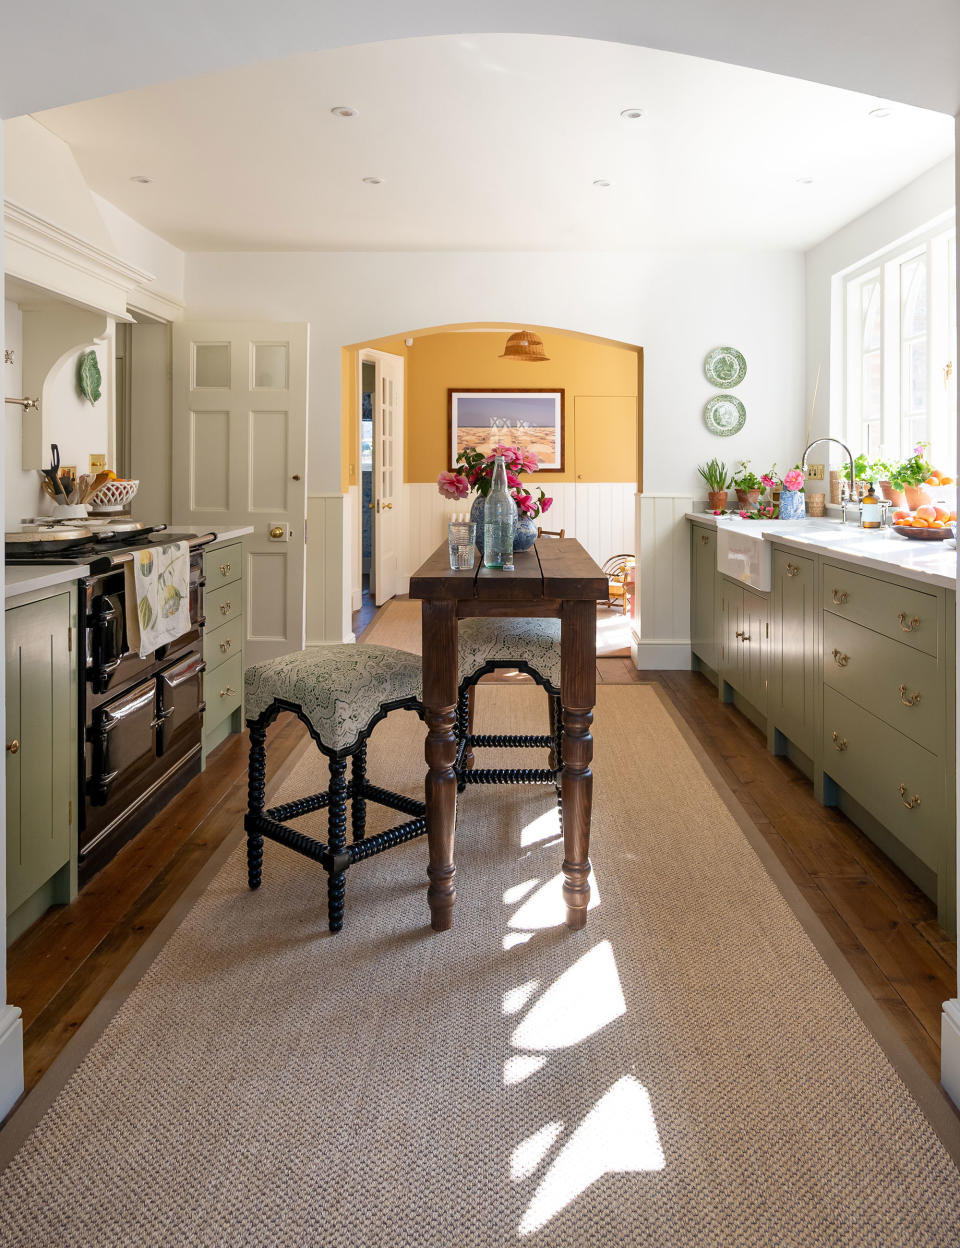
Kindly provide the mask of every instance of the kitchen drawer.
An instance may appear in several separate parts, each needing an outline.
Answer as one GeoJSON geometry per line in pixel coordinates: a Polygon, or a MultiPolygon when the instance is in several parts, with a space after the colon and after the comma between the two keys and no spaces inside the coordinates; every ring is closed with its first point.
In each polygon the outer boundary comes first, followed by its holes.
{"type": "Polygon", "coordinates": [[[944,681],[934,657],[847,620],[825,612],[823,626],[824,664],[823,681],[933,753],[944,758],[946,750],[946,726],[943,689],[944,681]]]}
{"type": "Polygon", "coordinates": [[[206,626],[210,631],[214,631],[224,624],[242,615],[242,582],[236,582],[205,593],[205,608],[206,626]]]}
{"type": "Polygon", "coordinates": [[[825,772],[935,873],[943,869],[950,823],[945,817],[945,764],[920,746],[829,687],[823,690],[823,762],[825,772]]]}
{"type": "Polygon", "coordinates": [[[242,616],[236,616],[227,623],[204,632],[204,657],[210,672],[232,657],[241,655],[243,639],[243,623],[242,616]]]}
{"type": "Polygon", "coordinates": [[[208,734],[241,705],[243,685],[243,669],[242,656],[238,654],[222,664],[215,670],[206,674],[205,687],[206,712],[205,717],[205,730],[208,734]]]}
{"type": "Polygon", "coordinates": [[[936,595],[904,587],[855,572],[843,566],[824,562],[822,572],[823,606],[826,611],[849,619],[931,655],[938,653],[938,599],[936,595]]]}
{"type": "Polygon", "coordinates": [[[209,591],[240,579],[242,571],[243,551],[242,543],[238,542],[230,545],[204,551],[204,573],[209,591]]]}

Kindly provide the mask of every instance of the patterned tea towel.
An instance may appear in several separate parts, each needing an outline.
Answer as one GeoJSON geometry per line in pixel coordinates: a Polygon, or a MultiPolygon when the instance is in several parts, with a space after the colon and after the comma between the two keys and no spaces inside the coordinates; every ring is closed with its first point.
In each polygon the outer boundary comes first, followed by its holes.
{"type": "Polygon", "coordinates": [[[190,630],[189,589],[190,558],[188,542],[147,548],[134,552],[132,559],[125,567],[127,637],[130,648],[138,648],[140,657],[146,658],[159,647],[172,641],[190,630]]]}

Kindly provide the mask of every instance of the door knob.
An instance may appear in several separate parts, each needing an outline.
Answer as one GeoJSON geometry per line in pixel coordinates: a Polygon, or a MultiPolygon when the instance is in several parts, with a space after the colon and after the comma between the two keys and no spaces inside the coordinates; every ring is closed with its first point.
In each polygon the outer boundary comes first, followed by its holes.
{"type": "Polygon", "coordinates": [[[15,739],[7,744],[6,749],[9,753],[14,754],[18,753],[20,749],[20,743],[18,739],[15,739]]]}
{"type": "Polygon", "coordinates": [[[299,474],[293,474],[292,476],[292,480],[295,481],[300,481],[301,479],[301,475],[299,474]]]}
{"type": "Polygon", "coordinates": [[[283,526],[273,526],[269,531],[269,536],[274,539],[278,540],[284,537],[285,533],[283,526]]]}

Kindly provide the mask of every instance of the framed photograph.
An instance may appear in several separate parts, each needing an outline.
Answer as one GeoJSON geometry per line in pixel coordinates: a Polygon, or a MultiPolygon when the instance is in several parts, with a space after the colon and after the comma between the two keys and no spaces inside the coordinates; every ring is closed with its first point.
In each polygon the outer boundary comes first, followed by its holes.
{"type": "Polygon", "coordinates": [[[498,390],[448,389],[448,421],[450,468],[455,468],[457,453],[471,446],[488,455],[497,444],[518,446],[537,455],[541,472],[562,472],[564,468],[564,390],[522,389],[498,390]]]}

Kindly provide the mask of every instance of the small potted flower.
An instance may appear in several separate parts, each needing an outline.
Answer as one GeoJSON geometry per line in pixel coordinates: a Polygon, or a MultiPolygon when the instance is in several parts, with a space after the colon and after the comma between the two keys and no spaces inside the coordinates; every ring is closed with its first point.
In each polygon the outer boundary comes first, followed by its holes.
{"type": "Polygon", "coordinates": [[[698,466],[698,472],[708,487],[708,507],[711,511],[718,512],[724,511],[727,505],[728,490],[731,484],[731,479],[724,463],[713,457],[707,464],[698,466]]]}
{"type": "Polygon", "coordinates": [[[768,502],[777,507],[779,506],[780,493],[782,486],[782,480],[776,469],[775,462],[768,471],[761,476],[761,483],[765,491],[769,496],[768,502]]]}
{"type": "Polygon", "coordinates": [[[749,468],[749,460],[741,460],[732,483],[736,493],[738,502],[741,509],[753,510],[756,506],[760,496],[762,485],[761,478],[757,477],[749,468]]]}
{"type": "Polygon", "coordinates": [[[476,544],[482,556],[483,550],[484,504],[491,488],[494,462],[498,456],[503,456],[506,465],[508,486],[516,504],[518,517],[513,546],[515,552],[530,549],[537,538],[535,519],[548,510],[554,501],[538,487],[534,493],[520,482],[519,472],[532,473],[538,471],[539,465],[536,455],[520,448],[498,445],[487,455],[472,446],[458,453],[455,471],[440,472],[437,482],[439,491],[444,497],[455,500],[464,499],[473,490],[477,496],[472,504],[470,516],[476,527],[476,544]]]}
{"type": "Polygon", "coordinates": [[[794,468],[784,474],[780,496],[780,518],[785,520],[803,518],[805,514],[805,497],[803,491],[805,478],[801,468],[794,468]]]}

